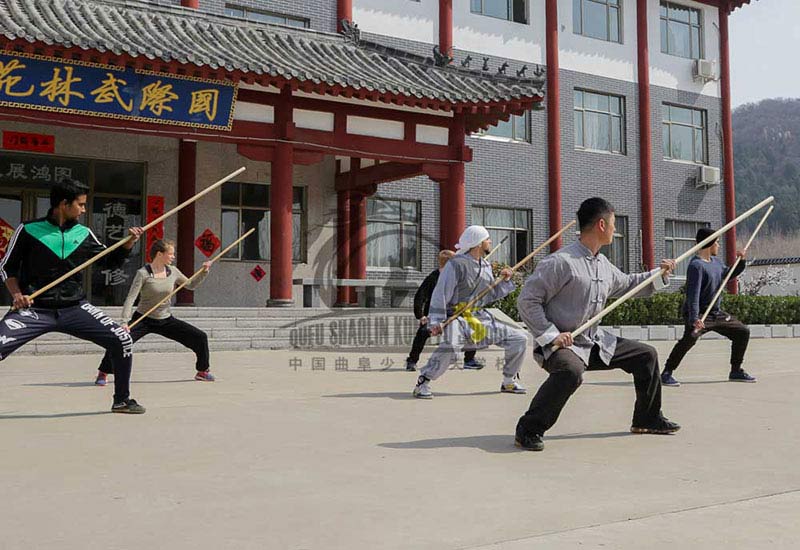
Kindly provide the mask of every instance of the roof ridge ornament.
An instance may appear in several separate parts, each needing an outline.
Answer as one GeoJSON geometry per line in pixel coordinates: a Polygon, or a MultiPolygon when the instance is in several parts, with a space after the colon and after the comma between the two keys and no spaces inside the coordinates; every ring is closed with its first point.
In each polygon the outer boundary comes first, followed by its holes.
{"type": "Polygon", "coordinates": [[[498,68],[497,73],[502,75],[506,75],[506,71],[509,66],[509,62],[503,62],[503,64],[498,68]]]}
{"type": "Polygon", "coordinates": [[[489,57],[483,57],[483,63],[482,70],[485,71],[489,71],[489,57]]]}
{"type": "Polygon", "coordinates": [[[453,59],[452,57],[442,52],[439,46],[437,45],[433,47],[434,64],[438,67],[444,67],[452,63],[453,59]]]}
{"type": "Polygon", "coordinates": [[[348,19],[342,19],[340,22],[342,29],[341,34],[349,41],[355,45],[359,47],[361,40],[361,31],[356,23],[348,19]]]}
{"type": "Polygon", "coordinates": [[[467,55],[465,59],[461,61],[461,67],[465,68],[469,68],[470,64],[473,59],[471,55],[467,55]]]}

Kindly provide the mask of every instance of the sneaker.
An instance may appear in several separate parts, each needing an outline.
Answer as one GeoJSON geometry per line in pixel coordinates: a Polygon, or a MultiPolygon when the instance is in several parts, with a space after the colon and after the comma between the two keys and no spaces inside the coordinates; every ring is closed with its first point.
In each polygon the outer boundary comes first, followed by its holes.
{"type": "Polygon", "coordinates": [[[405,370],[411,372],[417,371],[416,370],[416,363],[411,361],[407,360],[405,366],[405,370]]]}
{"type": "Polygon", "coordinates": [[[631,426],[630,430],[632,433],[643,434],[670,434],[678,431],[681,427],[676,423],[670,421],[661,415],[659,415],[656,419],[645,425],[636,426],[636,425],[631,426]]]}
{"type": "Polygon", "coordinates": [[[515,438],[515,446],[522,449],[530,451],[541,451],[544,449],[544,445],[541,434],[529,434],[521,435],[518,433],[515,438]]]}
{"type": "Polygon", "coordinates": [[[98,373],[96,379],[94,383],[98,386],[106,386],[107,384],[107,373],[101,372],[103,371],[98,371],[98,373]]]}
{"type": "Polygon", "coordinates": [[[501,383],[500,391],[504,393],[523,394],[527,393],[527,389],[520,383],[518,379],[514,379],[511,384],[501,383]]]}
{"type": "Polygon", "coordinates": [[[678,387],[682,384],[674,378],[671,371],[664,370],[661,375],[661,382],[662,386],[678,387]]]}
{"type": "Polygon", "coordinates": [[[485,367],[484,363],[474,358],[468,361],[464,361],[463,368],[466,370],[480,370],[485,367]]]}
{"type": "Polygon", "coordinates": [[[211,374],[209,370],[199,371],[196,374],[194,379],[200,381],[206,381],[211,382],[215,381],[215,377],[211,374]]]}
{"type": "Polygon", "coordinates": [[[738,382],[743,382],[754,383],[758,380],[741,369],[730,371],[729,377],[729,381],[738,382]]]}
{"type": "Polygon", "coordinates": [[[139,405],[135,400],[129,398],[118,403],[114,403],[111,410],[114,413],[141,414],[144,414],[146,410],[143,406],[139,405]]]}
{"type": "Polygon", "coordinates": [[[424,376],[420,376],[414,389],[412,393],[415,398],[424,399],[432,399],[433,395],[431,391],[429,385],[430,380],[424,376]]]}

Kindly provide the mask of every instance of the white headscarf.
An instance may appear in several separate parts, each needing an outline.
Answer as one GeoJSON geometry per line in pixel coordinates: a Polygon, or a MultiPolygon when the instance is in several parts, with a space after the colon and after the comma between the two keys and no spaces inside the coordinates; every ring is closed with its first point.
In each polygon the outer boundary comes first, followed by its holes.
{"type": "Polygon", "coordinates": [[[485,227],[478,225],[472,225],[467,227],[460,237],[459,241],[455,246],[456,250],[456,254],[465,254],[471,249],[479,245],[484,241],[490,238],[489,232],[487,231],[485,227]]]}

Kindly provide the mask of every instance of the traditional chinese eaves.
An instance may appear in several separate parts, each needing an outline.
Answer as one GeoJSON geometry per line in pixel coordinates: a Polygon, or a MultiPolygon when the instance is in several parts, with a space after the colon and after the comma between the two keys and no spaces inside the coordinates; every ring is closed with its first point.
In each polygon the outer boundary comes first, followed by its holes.
{"type": "Polygon", "coordinates": [[[269,85],[288,83],[302,90],[330,93],[447,109],[478,108],[499,103],[513,103],[514,111],[542,99],[544,79],[541,75],[526,79],[450,66],[439,66],[432,59],[359,42],[355,31],[350,37],[275,25],[257,24],[182,8],[158,6],[135,0],[1,0],[0,5],[0,36],[6,49],[22,46],[42,45],[130,58],[131,63],[177,63],[185,70],[193,66],[224,73],[230,78],[269,85]]]}

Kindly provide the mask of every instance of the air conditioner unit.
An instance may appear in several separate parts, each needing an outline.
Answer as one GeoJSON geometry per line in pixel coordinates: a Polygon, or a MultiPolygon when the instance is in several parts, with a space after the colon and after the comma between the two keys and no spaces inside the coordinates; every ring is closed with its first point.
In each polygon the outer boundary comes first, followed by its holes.
{"type": "Polygon", "coordinates": [[[721,179],[721,173],[719,168],[704,165],[698,167],[696,179],[696,188],[701,189],[706,189],[719,184],[721,179]]]}
{"type": "Polygon", "coordinates": [[[716,80],[714,61],[702,59],[697,59],[694,61],[693,72],[693,76],[695,80],[700,80],[707,82],[716,80]]]}

